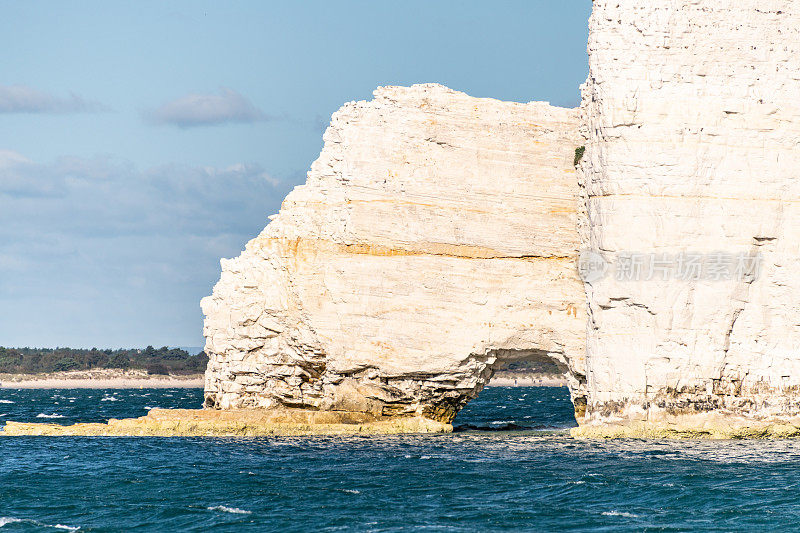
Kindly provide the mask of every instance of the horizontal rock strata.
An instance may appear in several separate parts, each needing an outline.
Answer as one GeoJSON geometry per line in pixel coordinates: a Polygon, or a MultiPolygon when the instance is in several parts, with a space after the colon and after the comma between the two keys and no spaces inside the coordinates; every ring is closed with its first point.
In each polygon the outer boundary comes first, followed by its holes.
{"type": "Polygon", "coordinates": [[[518,359],[553,358],[566,373],[578,406],[584,405],[584,292],[575,272],[577,184],[573,157],[579,142],[577,111],[553,107],[545,103],[513,103],[471,97],[438,85],[378,88],[373,101],[348,103],[334,114],[319,158],[312,166],[307,183],[294,189],[264,231],[235,259],[222,261],[222,275],[211,296],[204,299],[206,353],[211,357],[206,376],[206,407],[219,409],[286,408],[358,411],[380,416],[421,415],[447,423],[484,386],[499,363],[518,359]]]}
{"type": "Polygon", "coordinates": [[[620,425],[652,431],[705,431],[711,418],[717,427],[739,427],[744,435],[792,421],[800,411],[800,203],[800,98],[800,4],[791,0],[726,0],[654,2],[635,0],[595,0],[590,27],[590,76],[584,91],[584,129],[588,139],[582,165],[587,215],[580,227],[585,248],[603,257],[612,268],[607,276],[587,282],[589,321],[587,348],[588,410],[582,434],[616,432],[620,425]],[[702,269],[681,278],[679,269],[692,252],[702,256],[702,269]],[[740,257],[761,259],[757,267],[740,276],[736,271],[740,257]],[[631,254],[639,257],[641,271],[631,276],[631,254]],[[650,262],[664,259],[668,272],[650,262]]]}

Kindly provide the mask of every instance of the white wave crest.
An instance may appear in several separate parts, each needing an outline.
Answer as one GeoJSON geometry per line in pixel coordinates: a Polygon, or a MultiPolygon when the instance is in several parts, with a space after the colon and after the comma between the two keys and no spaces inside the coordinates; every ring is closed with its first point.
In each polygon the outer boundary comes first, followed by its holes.
{"type": "Polygon", "coordinates": [[[9,524],[20,523],[30,524],[42,528],[50,528],[64,530],[74,532],[79,531],[80,527],[69,526],[60,524],[48,524],[30,519],[23,519],[12,517],[0,517],[0,528],[9,524]]]}
{"type": "Polygon", "coordinates": [[[602,515],[607,516],[615,516],[629,518],[638,518],[638,515],[632,513],[616,511],[605,511],[607,512],[602,512],[602,515]]]}
{"type": "Polygon", "coordinates": [[[113,396],[108,396],[103,398],[99,401],[114,401],[114,402],[118,401],[122,401],[122,400],[113,396]]]}
{"type": "Polygon", "coordinates": [[[56,414],[52,414],[41,413],[37,414],[36,418],[41,418],[52,419],[65,418],[65,416],[64,415],[56,414]]]}
{"type": "Polygon", "coordinates": [[[0,399],[0,404],[14,404],[15,402],[10,400],[2,399],[0,399]]]}
{"type": "Polygon", "coordinates": [[[217,506],[208,507],[207,509],[213,511],[225,512],[235,514],[251,514],[251,511],[243,510],[241,509],[221,505],[217,506]]]}

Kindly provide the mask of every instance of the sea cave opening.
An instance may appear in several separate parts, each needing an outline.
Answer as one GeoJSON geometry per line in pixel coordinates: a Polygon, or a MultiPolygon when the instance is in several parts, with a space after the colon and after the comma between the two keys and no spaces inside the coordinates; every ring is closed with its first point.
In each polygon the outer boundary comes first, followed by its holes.
{"type": "Polygon", "coordinates": [[[531,349],[527,350],[498,350],[491,353],[497,359],[491,366],[492,377],[485,388],[459,412],[453,422],[455,431],[496,431],[561,430],[576,426],[576,412],[567,383],[568,366],[544,350],[531,349]]]}

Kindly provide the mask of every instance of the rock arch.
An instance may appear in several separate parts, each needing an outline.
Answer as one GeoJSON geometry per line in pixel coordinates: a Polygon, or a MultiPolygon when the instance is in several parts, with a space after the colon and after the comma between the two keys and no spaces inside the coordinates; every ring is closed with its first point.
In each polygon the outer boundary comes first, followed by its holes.
{"type": "Polygon", "coordinates": [[[210,358],[206,378],[207,408],[280,407],[366,412],[383,417],[415,413],[448,423],[465,403],[478,394],[502,359],[527,353],[551,357],[565,369],[576,405],[585,404],[585,297],[574,267],[578,236],[575,230],[578,187],[573,162],[578,139],[578,112],[535,102],[524,104],[473,98],[437,84],[378,88],[373,101],[348,103],[333,115],[320,157],[312,166],[307,183],[296,188],[284,201],[280,212],[238,258],[222,261],[222,275],[211,296],[204,299],[206,351],[210,358]]]}

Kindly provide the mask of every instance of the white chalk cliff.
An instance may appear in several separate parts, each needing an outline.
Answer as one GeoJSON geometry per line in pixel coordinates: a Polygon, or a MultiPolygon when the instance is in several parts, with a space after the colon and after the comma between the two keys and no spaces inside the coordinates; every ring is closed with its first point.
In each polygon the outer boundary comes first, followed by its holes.
{"type": "Polygon", "coordinates": [[[581,164],[586,215],[579,227],[584,248],[600,255],[617,270],[630,253],[667,260],[677,270],[691,251],[704,256],[702,273],[686,277],[659,269],[650,279],[609,274],[586,284],[589,306],[587,353],[588,426],[615,423],[683,427],[700,431],[715,424],[750,425],[770,419],[797,424],[800,411],[800,166],[800,3],[793,0],[675,0],[668,2],[644,2],[640,0],[594,0],[590,28],[590,76],[583,92],[583,133],[587,137],[586,152],[581,164]],[[710,257],[760,257],[760,268],[742,276],[721,276],[710,257]]]}
{"type": "Polygon", "coordinates": [[[558,362],[568,378],[582,435],[648,435],[729,436],[800,435],[800,75],[800,3],[795,0],[594,0],[590,24],[589,71],[580,112],[537,103],[520,104],[473,98],[437,85],[379,88],[373,101],[348,103],[333,116],[320,157],[265,230],[235,259],[222,262],[222,277],[203,305],[207,343],[206,406],[216,408],[281,407],[362,412],[383,416],[417,414],[446,423],[480,391],[500,362],[544,357],[558,362]],[[580,283],[576,274],[575,259],[578,249],[597,268],[580,283]],[[587,149],[575,172],[572,154],[582,144],[587,149]]]}
{"type": "Polygon", "coordinates": [[[535,102],[525,104],[470,97],[437,84],[376,89],[374,101],[350,102],[335,113],[324,137],[324,148],[308,174],[308,181],[291,192],[266,228],[237,259],[222,260],[222,275],[211,296],[204,299],[206,353],[211,357],[206,376],[206,406],[216,408],[297,408],[367,412],[382,416],[417,414],[445,422],[481,390],[501,361],[542,358],[555,360],[566,373],[580,415],[585,398],[585,297],[573,263],[578,249],[577,219],[578,189],[573,152],[582,142],[578,134],[578,112],[535,102]]]}

